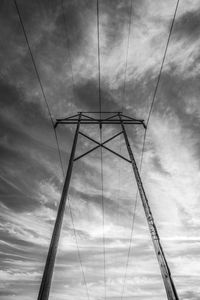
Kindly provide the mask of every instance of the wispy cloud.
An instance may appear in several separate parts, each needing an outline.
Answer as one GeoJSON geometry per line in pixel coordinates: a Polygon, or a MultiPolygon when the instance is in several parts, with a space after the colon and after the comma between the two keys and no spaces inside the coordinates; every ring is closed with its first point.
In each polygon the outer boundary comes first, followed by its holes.
{"type": "MultiPolygon", "coordinates": [[[[63,184],[53,131],[14,5],[4,0],[0,14],[1,51],[0,55],[1,65],[0,91],[1,95],[0,128],[1,167],[0,178],[1,187],[0,214],[1,249],[0,294],[2,300],[36,300],[63,184]]],[[[142,171],[142,177],[155,220],[180,298],[194,300],[199,298],[198,252],[199,244],[199,183],[200,179],[199,162],[199,115],[199,15],[200,5],[198,0],[189,0],[180,2],[148,131],[142,171]]],[[[53,118],[67,116],[81,110],[98,110],[97,22],[95,1],[63,1],[63,7],[57,2],[44,2],[18,1],[29,40],[53,118]]],[[[127,65],[125,97],[122,102],[125,73],[125,63],[131,2],[121,1],[100,1],[100,34],[102,107],[110,111],[123,109],[125,113],[146,119],[161,63],[176,2],[172,1],[143,1],[133,1],[133,5],[127,65]]],[[[104,299],[103,240],[101,191],[100,152],[97,150],[74,164],[69,196],[76,236],[67,204],[52,285],[50,299],[87,299],[86,291],[79,262],[76,237],[91,299],[104,299]]],[[[107,297],[114,300],[121,299],[137,188],[131,166],[103,150],[103,189],[105,216],[104,225],[107,297]]],[[[167,299],[148,230],[142,205],[139,198],[135,218],[135,225],[124,293],[125,299],[167,299]]],[[[67,168],[74,128],[57,127],[64,170],[67,168]]],[[[138,165],[139,164],[144,131],[140,128],[130,128],[126,126],[138,165]]],[[[108,146],[127,157],[124,142],[120,138],[108,146]]],[[[78,142],[77,156],[94,145],[81,137],[78,142]]],[[[81,129],[94,138],[99,138],[99,128],[90,127],[81,129]]],[[[103,128],[103,139],[109,138],[119,128],[103,128]]]]}

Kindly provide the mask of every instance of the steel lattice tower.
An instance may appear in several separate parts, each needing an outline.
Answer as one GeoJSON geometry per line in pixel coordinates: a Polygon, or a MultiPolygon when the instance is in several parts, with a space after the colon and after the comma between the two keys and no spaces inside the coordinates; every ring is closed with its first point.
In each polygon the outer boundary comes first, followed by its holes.
{"type": "Polygon", "coordinates": [[[75,124],[76,128],[67,171],[65,179],[60,202],[52,236],[47,257],[43,275],[38,297],[38,300],[48,300],[50,291],[51,283],[54,267],[61,229],[71,177],[74,162],[95,150],[101,147],[131,164],[137,184],[138,189],[144,210],[155,251],[160,269],[168,300],[179,300],[174,283],[173,282],[170,270],[162,247],[157,229],[154,220],[143,185],[138,169],[130,144],[126,130],[125,125],[141,125],[146,129],[144,121],[123,115],[121,112],[101,112],[100,118],[96,118],[92,117],[90,112],[80,112],[73,116],[61,119],[57,119],[55,126],[56,127],[63,124],[75,124]],[[118,125],[121,127],[121,131],[110,138],[103,142],[99,142],[80,131],[81,125],[90,125],[93,124],[99,125],[101,129],[103,125],[118,125]],[[119,135],[123,135],[129,155],[129,159],[105,146],[108,142],[114,139],[119,135]],[[96,146],[79,156],[75,157],[77,141],[80,134],[96,144],[96,146]],[[108,116],[102,119],[102,114],[106,114],[108,116]]]}

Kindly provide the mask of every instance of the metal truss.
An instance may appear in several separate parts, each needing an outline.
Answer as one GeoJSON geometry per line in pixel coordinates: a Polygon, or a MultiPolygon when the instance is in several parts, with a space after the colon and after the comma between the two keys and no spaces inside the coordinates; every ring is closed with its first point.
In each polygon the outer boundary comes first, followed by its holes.
{"type": "Polygon", "coordinates": [[[168,300],[179,300],[174,283],[173,282],[170,270],[162,247],[157,229],[154,220],[149,204],[137,166],[129,141],[125,126],[126,125],[142,125],[146,130],[144,120],[137,119],[124,115],[120,112],[79,112],[78,114],[68,117],[56,120],[55,129],[58,125],[71,124],[76,124],[76,129],[71,152],[67,171],[64,184],[60,202],[55,223],[51,241],[48,253],[41,284],[38,297],[38,300],[48,300],[55,261],[58,245],[64,213],[73,166],[74,162],[82,158],[93,151],[101,147],[131,164],[137,184],[138,189],[144,210],[155,251],[160,269],[168,300]],[[120,125],[121,131],[103,142],[99,142],[80,131],[80,125],[99,125],[100,129],[104,125],[120,125]],[[107,143],[113,140],[121,134],[123,135],[127,148],[129,159],[128,159],[106,146],[107,143]],[[76,147],[79,135],[80,135],[93,142],[97,145],[96,146],[75,158],[76,147]],[[94,114],[99,114],[100,118],[93,117],[94,114]],[[107,115],[103,119],[102,115],[107,115]]]}
{"type": "Polygon", "coordinates": [[[127,124],[143,125],[145,129],[146,127],[144,120],[140,120],[127,116],[124,115],[120,112],[101,112],[100,117],[104,114],[110,115],[108,117],[102,118],[97,118],[91,117],[91,114],[99,114],[99,112],[79,112],[78,114],[68,117],[60,119],[57,119],[55,124],[55,128],[60,124],[76,124],[80,121],[80,124],[88,125],[97,124],[101,125],[105,124],[109,124],[113,125],[116,124],[120,125],[122,120],[123,123],[129,125],[127,124]],[[121,117],[121,120],[119,118],[119,114],[121,117]]]}

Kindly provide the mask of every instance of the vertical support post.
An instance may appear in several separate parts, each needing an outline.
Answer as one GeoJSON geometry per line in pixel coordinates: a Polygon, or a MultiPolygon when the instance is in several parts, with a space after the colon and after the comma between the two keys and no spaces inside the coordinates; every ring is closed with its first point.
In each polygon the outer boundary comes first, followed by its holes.
{"type": "Polygon", "coordinates": [[[172,279],[170,270],[163,251],[158,233],[153,217],[144,188],[142,182],[137,166],[132,150],[130,146],[127,134],[120,113],[118,114],[121,122],[121,125],[124,137],[129,155],[136,180],[141,199],[145,213],[150,232],[152,240],[156,254],[164,284],[168,300],[179,300],[176,290],[175,286],[172,279]]]}
{"type": "Polygon", "coordinates": [[[43,274],[42,280],[38,296],[38,300],[48,300],[51,284],[55,261],[58,245],[62,224],[66,203],[68,192],[71,176],[73,167],[73,163],[75,155],[76,148],[78,137],[81,118],[81,113],[79,113],[79,119],[77,124],[76,131],[74,137],[71,153],[70,157],[67,171],[61,197],[56,219],[49,249],[43,274]]]}

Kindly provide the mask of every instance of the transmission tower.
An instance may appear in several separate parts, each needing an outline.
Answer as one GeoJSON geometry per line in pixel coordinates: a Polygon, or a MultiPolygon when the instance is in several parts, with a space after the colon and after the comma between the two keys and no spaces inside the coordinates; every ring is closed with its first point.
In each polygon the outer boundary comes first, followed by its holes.
{"type": "Polygon", "coordinates": [[[131,164],[135,177],[148,225],[161,273],[165,288],[168,300],[179,300],[174,283],[173,282],[171,274],[160,240],[159,236],[142,182],[134,156],[131,148],[126,130],[125,125],[142,125],[146,130],[145,121],[126,116],[120,112],[101,112],[99,119],[91,116],[91,114],[100,113],[98,112],[79,112],[79,113],[70,117],[60,119],[56,119],[55,128],[59,125],[68,124],[75,124],[76,128],[67,171],[65,179],[60,202],[52,236],[47,257],[42,279],[38,296],[38,300],[48,300],[50,291],[51,284],[55,261],[64,214],[73,167],[74,162],[80,159],[95,150],[101,147],[131,164]],[[82,132],[80,130],[81,125],[99,125],[101,129],[103,125],[120,125],[121,131],[103,142],[99,142],[82,132]],[[120,135],[123,135],[129,156],[129,159],[107,147],[106,144],[112,140],[113,140],[120,135]],[[75,156],[76,152],[76,147],[79,135],[80,135],[93,142],[96,146],[81,155],[77,157],[75,156]],[[102,118],[102,115],[106,115],[107,116],[102,118]]]}

